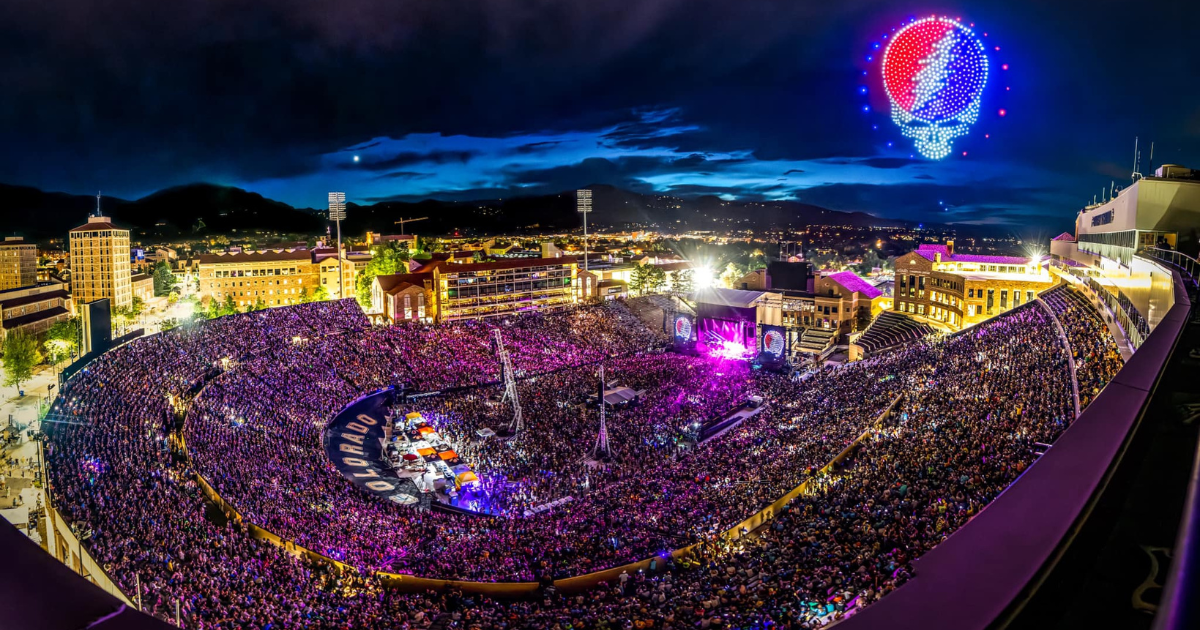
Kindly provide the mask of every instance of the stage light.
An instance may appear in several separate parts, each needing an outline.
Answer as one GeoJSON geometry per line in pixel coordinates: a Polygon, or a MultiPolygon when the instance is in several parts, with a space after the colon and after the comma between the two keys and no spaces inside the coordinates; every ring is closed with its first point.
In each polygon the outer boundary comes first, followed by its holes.
{"type": "Polygon", "coordinates": [[[716,283],[716,274],[711,268],[705,267],[700,267],[695,269],[694,276],[694,285],[697,290],[701,290],[711,288],[716,283]]]}

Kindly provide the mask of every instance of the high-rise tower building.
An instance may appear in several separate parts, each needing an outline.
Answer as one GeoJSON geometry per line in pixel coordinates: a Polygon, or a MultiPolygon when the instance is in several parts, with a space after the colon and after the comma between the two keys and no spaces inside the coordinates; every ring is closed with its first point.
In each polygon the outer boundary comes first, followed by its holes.
{"type": "Polygon", "coordinates": [[[107,216],[91,216],[85,224],[69,231],[69,243],[72,274],[72,296],[76,304],[82,305],[103,298],[109,298],[113,308],[128,307],[132,304],[132,294],[130,254],[130,231],[116,227],[107,216]]]}
{"type": "Polygon", "coordinates": [[[7,237],[0,244],[0,291],[34,285],[36,281],[37,271],[37,252],[36,245],[20,237],[7,237]]]}

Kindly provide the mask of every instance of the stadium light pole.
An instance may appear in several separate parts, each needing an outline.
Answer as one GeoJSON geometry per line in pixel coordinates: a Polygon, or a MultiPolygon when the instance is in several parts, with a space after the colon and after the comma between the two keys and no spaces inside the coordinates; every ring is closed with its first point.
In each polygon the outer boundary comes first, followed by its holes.
{"type": "Polygon", "coordinates": [[[340,230],[340,221],[344,219],[346,215],[345,204],[345,192],[328,192],[329,214],[329,219],[335,221],[337,233],[338,281],[338,299],[344,299],[344,278],[342,248],[342,244],[340,230]]]}
{"type": "Polygon", "coordinates": [[[585,273],[588,271],[588,249],[587,216],[592,210],[592,191],[589,189],[577,189],[577,211],[583,215],[584,266],[585,273]]]}

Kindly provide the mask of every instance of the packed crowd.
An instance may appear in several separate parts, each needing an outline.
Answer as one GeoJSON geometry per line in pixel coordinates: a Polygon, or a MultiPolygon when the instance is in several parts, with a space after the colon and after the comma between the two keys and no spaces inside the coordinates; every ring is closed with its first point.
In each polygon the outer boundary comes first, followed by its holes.
{"type": "MultiPolygon", "coordinates": [[[[1035,443],[1050,443],[1071,421],[1067,357],[1046,313],[1024,308],[962,335],[794,380],[728,363],[649,352],[656,338],[619,305],[498,322],[371,330],[356,309],[325,303],[232,316],[151,337],[110,351],[70,382],[55,410],[78,420],[57,425],[46,447],[54,504],[83,532],[90,552],[128,593],[139,575],[147,610],[163,616],[178,599],[189,627],[424,628],[443,617],[478,630],[519,627],[682,627],[819,626],[890,591],[908,576],[908,563],[964,523],[1036,458],[1035,443]],[[486,342],[494,326],[501,326],[521,381],[527,428],[516,441],[471,443],[469,457],[485,476],[503,480],[495,499],[508,515],[494,518],[441,514],[387,504],[356,491],[326,460],[319,441],[325,421],[356,396],[397,382],[437,390],[494,382],[499,374],[486,342]],[[384,568],[433,577],[542,581],[620,564],[696,542],[705,544],[664,573],[631,575],[581,596],[544,590],[537,601],[499,602],[454,592],[408,596],[381,587],[368,572],[384,568]],[[645,391],[637,403],[610,413],[610,439],[619,459],[605,470],[579,463],[595,437],[596,412],[579,404],[595,389],[594,362],[604,359],[609,379],[645,391]],[[358,576],[336,575],[326,565],[294,559],[212,512],[194,479],[197,471],[251,522],[365,571],[358,576]],[[682,448],[687,425],[724,411],[753,392],[767,399],[768,409],[707,444],[682,448]],[[807,479],[813,484],[767,527],[729,547],[714,537],[807,479]],[[833,476],[813,474],[870,427],[870,440],[833,476]],[[524,508],[570,494],[577,500],[529,517],[519,516],[524,508]],[[903,393],[898,411],[875,427],[877,414],[903,393]],[[476,357],[449,370],[437,362],[464,355],[476,357]]],[[[505,417],[491,385],[423,400],[421,411],[459,438],[505,417]]]]}
{"type": "Polygon", "coordinates": [[[1063,328],[1072,352],[1078,384],[1080,412],[1091,402],[1122,367],[1123,361],[1112,334],[1084,295],[1065,284],[1044,293],[1039,296],[1051,309],[1063,328]]]}

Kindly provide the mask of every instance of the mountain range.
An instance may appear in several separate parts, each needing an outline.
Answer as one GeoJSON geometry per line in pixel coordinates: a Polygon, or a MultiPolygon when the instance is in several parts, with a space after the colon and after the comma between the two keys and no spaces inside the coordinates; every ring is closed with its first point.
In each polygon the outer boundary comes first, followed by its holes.
{"type": "MultiPolygon", "coordinates": [[[[134,231],[135,240],[153,240],[259,230],[294,234],[321,234],[328,228],[324,209],[297,208],[239,188],[202,183],[167,188],[136,200],[101,197],[101,214],[134,231]]],[[[705,229],[804,227],[811,225],[908,226],[910,222],[885,219],[861,212],[843,212],[791,201],[727,201],[714,196],[682,197],[637,193],[605,185],[588,186],[593,192],[593,211],[588,218],[589,226],[618,228],[705,229]]],[[[343,233],[360,234],[367,230],[389,233],[398,231],[397,219],[427,217],[405,230],[422,234],[482,235],[564,231],[579,228],[583,219],[575,209],[575,190],[549,195],[473,201],[385,201],[368,205],[348,204],[343,233]]],[[[17,234],[38,240],[64,237],[69,229],[82,224],[96,209],[96,197],[44,191],[35,188],[0,184],[0,236],[17,234]]]]}

